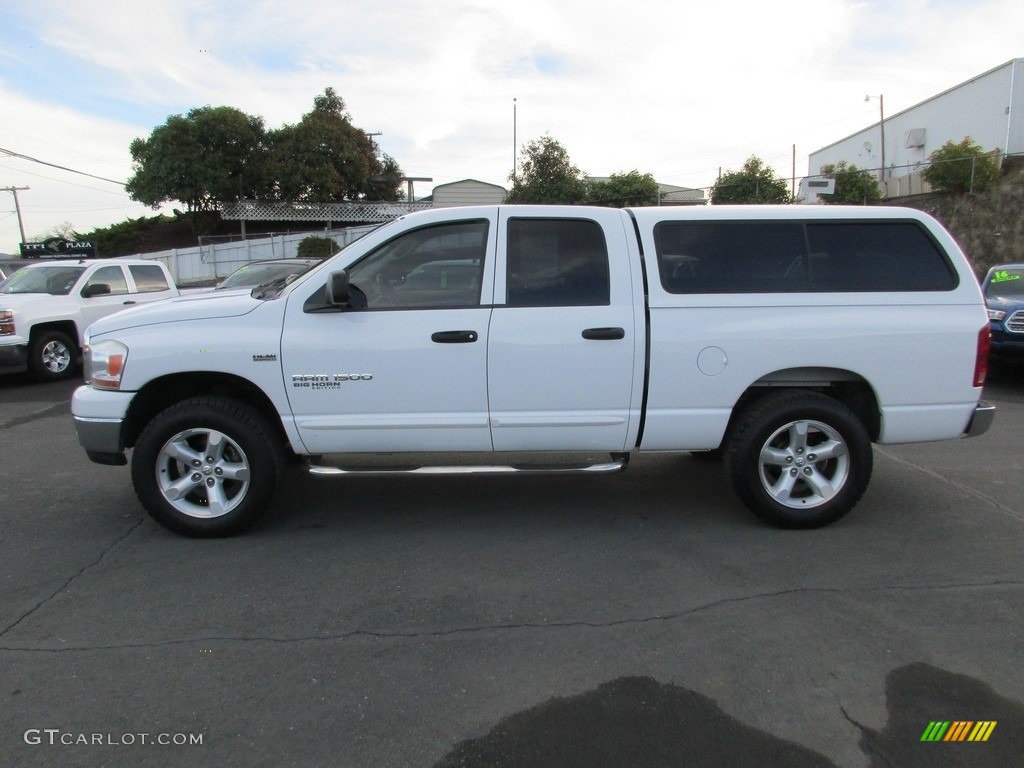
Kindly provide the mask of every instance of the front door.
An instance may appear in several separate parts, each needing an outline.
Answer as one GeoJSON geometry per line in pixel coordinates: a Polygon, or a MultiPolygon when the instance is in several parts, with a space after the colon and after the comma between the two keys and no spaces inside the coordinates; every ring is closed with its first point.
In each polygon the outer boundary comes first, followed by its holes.
{"type": "Polygon", "coordinates": [[[114,264],[101,267],[95,270],[79,290],[78,299],[81,303],[81,312],[83,319],[82,331],[94,322],[115,312],[136,305],[136,296],[130,293],[129,286],[121,265],[114,264]],[[98,285],[107,285],[110,292],[91,296],[83,296],[91,287],[98,285]]]}
{"type": "Polygon", "coordinates": [[[315,304],[290,296],[282,341],[282,359],[285,382],[299,435],[309,453],[432,451],[489,451],[491,444],[487,413],[486,370],[488,327],[491,309],[496,214],[457,219],[406,231],[371,250],[347,270],[354,295],[365,296],[365,305],[340,312],[310,310],[315,304]]]}

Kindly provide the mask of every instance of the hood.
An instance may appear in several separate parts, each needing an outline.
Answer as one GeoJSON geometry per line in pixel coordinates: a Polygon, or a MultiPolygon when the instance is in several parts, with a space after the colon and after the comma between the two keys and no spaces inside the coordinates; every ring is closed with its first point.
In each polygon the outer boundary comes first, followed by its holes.
{"type": "Polygon", "coordinates": [[[11,309],[17,311],[24,311],[37,305],[45,309],[52,309],[55,303],[60,304],[69,300],[67,295],[54,296],[47,293],[16,293],[14,294],[0,294],[0,309],[11,309]]]}
{"type": "Polygon", "coordinates": [[[205,292],[171,298],[123,310],[99,320],[88,328],[91,335],[110,333],[141,326],[184,321],[237,317],[253,311],[265,302],[252,298],[248,289],[239,291],[205,292]]]}

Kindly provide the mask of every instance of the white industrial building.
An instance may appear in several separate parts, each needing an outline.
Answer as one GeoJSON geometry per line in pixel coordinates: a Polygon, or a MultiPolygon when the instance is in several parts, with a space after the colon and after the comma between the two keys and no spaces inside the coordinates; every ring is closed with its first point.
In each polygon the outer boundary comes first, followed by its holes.
{"type": "Polygon", "coordinates": [[[884,183],[883,197],[894,197],[928,191],[920,175],[930,154],[949,141],[960,142],[967,136],[987,151],[998,151],[1004,155],[1024,153],[1024,59],[1015,59],[893,115],[885,114],[883,96],[870,98],[880,106],[879,122],[813,153],[809,157],[808,177],[800,187],[807,193],[809,184],[824,166],[845,161],[862,169],[874,171],[884,183]]]}
{"type": "Polygon", "coordinates": [[[435,186],[430,197],[423,200],[432,202],[433,208],[495,204],[503,202],[507,192],[504,187],[497,185],[472,179],[467,179],[459,181],[435,186]]]}

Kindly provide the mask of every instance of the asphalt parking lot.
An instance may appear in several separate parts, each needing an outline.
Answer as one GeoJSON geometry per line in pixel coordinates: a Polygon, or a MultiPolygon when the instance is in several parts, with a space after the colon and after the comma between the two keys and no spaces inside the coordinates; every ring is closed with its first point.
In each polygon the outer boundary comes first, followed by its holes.
{"type": "Polygon", "coordinates": [[[845,520],[819,531],[778,531],[761,525],[736,502],[718,465],[681,456],[644,456],[623,475],[595,478],[312,478],[294,466],[272,514],[248,535],[200,542],[173,536],[148,520],[134,497],[127,468],[93,466],[77,446],[68,401],[75,384],[36,385],[19,376],[0,376],[0,541],[0,765],[19,766],[750,766],[1012,766],[1024,762],[1024,460],[1024,367],[997,367],[985,393],[1000,409],[990,433],[972,440],[876,449],[875,476],[863,501],[845,520]],[[985,742],[921,741],[932,722],[994,723],[985,742]]]}

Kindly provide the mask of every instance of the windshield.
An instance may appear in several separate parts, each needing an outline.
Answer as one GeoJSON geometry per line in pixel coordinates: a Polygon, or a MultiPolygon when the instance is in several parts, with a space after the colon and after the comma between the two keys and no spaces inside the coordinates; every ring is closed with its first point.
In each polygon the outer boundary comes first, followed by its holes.
{"type": "Polygon", "coordinates": [[[993,273],[986,288],[986,297],[999,296],[1003,297],[1010,296],[1024,296],[1024,268],[1000,268],[993,273]]]}
{"type": "Polygon", "coordinates": [[[249,287],[253,287],[291,276],[297,276],[307,271],[311,265],[299,264],[255,264],[244,266],[233,273],[218,286],[218,290],[235,289],[249,287]]]}
{"type": "Polygon", "coordinates": [[[86,267],[82,266],[55,265],[42,267],[24,268],[17,271],[0,286],[0,294],[14,294],[43,293],[53,295],[68,295],[86,267]]]}

